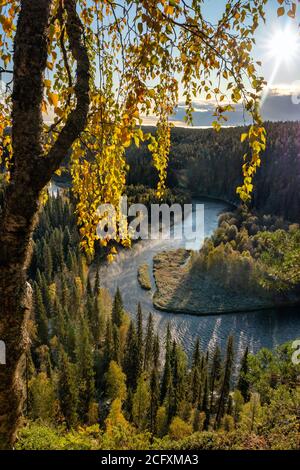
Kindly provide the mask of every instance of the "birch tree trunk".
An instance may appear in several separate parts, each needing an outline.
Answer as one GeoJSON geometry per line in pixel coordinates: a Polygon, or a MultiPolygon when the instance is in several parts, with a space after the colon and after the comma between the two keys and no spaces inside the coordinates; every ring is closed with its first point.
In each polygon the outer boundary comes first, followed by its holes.
{"type": "Polygon", "coordinates": [[[22,0],[14,44],[14,58],[12,126],[13,156],[11,178],[5,190],[0,222],[0,339],[4,341],[6,346],[6,365],[0,365],[0,449],[9,449],[13,448],[22,413],[24,397],[23,385],[24,357],[28,346],[27,323],[31,308],[31,288],[28,282],[26,273],[31,257],[31,241],[36,222],[40,204],[39,199],[41,191],[49,181],[73,143],[85,127],[89,106],[89,61],[82,37],[82,26],[76,11],[76,0],[65,0],[64,5],[67,15],[66,25],[71,52],[77,63],[75,92],[77,100],[75,108],[70,112],[64,127],[47,155],[43,154],[42,137],[42,124],[43,77],[47,59],[48,35],[52,0],[22,0]]]}

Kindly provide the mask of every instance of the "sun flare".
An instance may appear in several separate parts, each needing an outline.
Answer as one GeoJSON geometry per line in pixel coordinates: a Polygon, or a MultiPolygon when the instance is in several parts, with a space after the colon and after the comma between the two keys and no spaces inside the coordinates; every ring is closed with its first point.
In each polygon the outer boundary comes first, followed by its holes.
{"type": "Polygon", "coordinates": [[[300,39],[299,32],[294,30],[289,27],[282,29],[278,29],[268,38],[266,46],[267,51],[267,55],[271,58],[276,59],[276,61],[280,63],[284,62],[287,63],[292,61],[300,51],[300,39]]]}

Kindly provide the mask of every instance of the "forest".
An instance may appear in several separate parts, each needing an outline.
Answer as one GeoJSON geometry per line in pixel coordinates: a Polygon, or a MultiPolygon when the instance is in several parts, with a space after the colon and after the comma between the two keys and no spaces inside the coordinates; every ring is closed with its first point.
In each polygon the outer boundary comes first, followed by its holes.
{"type": "MultiPolygon", "coordinates": [[[[232,301],[234,292],[282,298],[295,297],[299,302],[299,170],[299,123],[264,123],[261,111],[265,91],[269,90],[262,59],[256,47],[257,36],[271,53],[273,76],[283,70],[285,61],[295,62],[298,39],[289,27],[265,42],[264,28],[271,12],[280,22],[299,24],[297,4],[289,0],[221,0],[216,9],[210,0],[0,0],[0,343],[5,356],[0,365],[0,450],[119,449],[233,450],[280,449],[299,450],[299,363],[292,361],[294,346],[289,341],[270,349],[253,350],[251,343],[240,350],[233,331],[205,347],[202,336],[193,340],[192,354],[183,347],[169,324],[164,330],[155,324],[156,318],[132,295],[129,308],[124,298],[135,289],[128,281],[127,289],[103,285],[102,266],[143,245],[127,237],[100,238],[97,229],[102,219],[98,209],[103,204],[118,206],[121,196],[127,192],[130,201],[150,205],[157,202],[184,203],[200,196],[217,198],[236,207],[220,217],[218,228],[200,251],[188,253],[191,270],[224,287],[225,297],[232,301]],[[210,129],[192,129],[195,100],[208,104],[213,114],[210,129]],[[228,114],[242,110],[251,126],[228,128],[228,114]],[[174,129],[172,122],[180,105],[184,107],[186,128],[174,129]],[[64,183],[55,195],[50,188],[53,182],[64,183]]],[[[137,268],[130,257],[140,294],[151,296],[153,277],[146,262],[137,268]]],[[[292,78],[288,76],[287,88],[292,94],[292,78]]],[[[124,222],[116,216],[119,226],[124,222]]]]}
{"type": "MultiPolygon", "coordinates": [[[[222,199],[239,205],[239,198],[235,190],[242,182],[242,158],[246,148],[245,143],[241,143],[240,135],[247,129],[240,127],[232,127],[224,128],[217,132],[212,129],[188,129],[174,127],[171,132],[171,145],[167,177],[168,187],[185,188],[192,192],[194,196],[208,196],[222,199]]],[[[259,211],[263,214],[271,214],[283,217],[291,222],[298,222],[300,218],[300,198],[298,189],[300,182],[300,134],[298,122],[266,122],[265,127],[268,135],[266,149],[261,156],[261,166],[253,180],[253,195],[250,207],[259,211]]],[[[128,160],[131,168],[128,178],[129,184],[142,184],[155,187],[157,180],[157,173],[151,162],[149,151],[145,145],[138,149],[128,148],[128,160]]]]}
{"type": "Polygon", "coordinates": [[[254,449],[297,449],[299,445],[299,366],[291,364],[292,344],[285,344],[272,351],[265,349],[253,356],[247,349],[239,360],[235,353],[234,336],[228,338],[226,351],[221,351],[217,345],[212,351],[201,350],[201,337],[196,341],[191,359],[172,337],[169,328],[162,342],[155,330],[152,315],[142,311],[140,305],[136,305],[135,320],[124,310],[121,293],[118,289],[113,298],[101,286],[99,275],[90,276],[89,261],[79,248],[79,237],[71,199],[65,191],[56,196],[49,196],[34,235],[33,257],[30,269],[34,307],[30,320],[31,348],[26,357],[26,382],[27,392],[24,421],[17,444],[18,449],[254,449]]]}

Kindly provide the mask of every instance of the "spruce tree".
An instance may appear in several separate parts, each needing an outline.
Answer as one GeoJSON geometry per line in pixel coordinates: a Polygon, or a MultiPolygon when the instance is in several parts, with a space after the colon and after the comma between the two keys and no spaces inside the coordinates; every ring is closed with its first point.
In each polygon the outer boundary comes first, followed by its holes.
{"type": "Polygon", "coordinates": [[[166,409],[168,423],[170,423],[175,414],[175,406],[174,408],[175,398],[174,387],[172,377],[171,375],[168,381],[167,386],[166,395],[163,403],[166,409]]]}
{"type": "Polygon", "coordinates": [[[50,284],[47,280],[44,273],[42,273],[41,278],[41,284],[38,285],[41,289],[42,294],[43,298],[43,302],[46,309],[48,319],[49,318],[51,318],[53,313],[53,306],[51,297],[50,293],[49,284],[50,284]]]}
{"type": "Polygon", "coordinates": [[[48,344],[48,320],[46,310],[44,304],[42,295],[41,290],[36,282],[35,285],[34,308],[38,334],[38,339],[41,344],[48,344]]]}
{"type": "Polygon", "coordinates": [[[94,295],[97,296],[98,296],[100,288],[100,275],[99,268],[97,268],[96,272],[94,288],[94,295]]]}
{"type": "Polygon", "coordinates": [[[64,312],[64,317],[68,319],[66,323],[66,351],[68,355],[72,361],[76,361],[76,337],[75,326],[69,317],[69,315],[67,310],[65,307],[64,312]]]}
{"type": "Polygon", "coordinates": [[[64,258],[66,261],[68,254],[68,250],[69,248],[72,244],[72,240],[69,228],[67,225],[64,229],[63,238],[63,242],[64,258]]]}
{"type": "Polygon", "coordinates": [[[138,358],[138,376],[140,375],[143,369],[144,359],[144,347],[143,326],[143,315],[140,302],[139,304],[138,302],[137,317],[137,338],[138,358]]]}
{"type": "Polygon", "coordinates": [[[132,390],[136,388],[139,371],[139,354],[138,347],[137,336],[135,328],[133,321],[131,321],[129,327],[127,335],[125,349],[123,365],[123,370],[126,375],[127,379],[127,387],[132,390]]]}
{"type": "Polygon", "coordinates": [[[117,324],[113,324],[113,332],[112,330],[113,336],[113,359],[119,366],[121,363],[121,352],[120,337],[120,333],[119,328],[115,325],[117,324]]]}
{"type": "Polygon", "coordinates": [[[200,346],[200,342],[199,338],[197,338],[194,349],[193,353],[192,362],[192,367],[194,367],[196,368],[200,366],[201,356],[200,346]]]}
{"type": "Polygon", "coordinates": [[[200,392],[201,386],[201,360],[200,343],[199,338],[197,338],[194,349],[193,354],[192,362],[191,377],[191,383],[190,381],[191,389],[191,396],[192,402],[194,406],[198,406],[201,394],[200,392]]]}
{"type": "Polygon", "coordinates": [[[201,409],[205,414],[205,418],[203,426],[204,430],[207,430],[209,425],[210,418],[209,414],[208,395],[208,379],[206,374],[204,382],[204,389],[202,402],[201,409]]]}
{"type": "Polygon", "coordinates": [[[161,402],[162,404],[166,396],[168,388],[170,385],[172,381],[171,355],[171,347],[172,347],[171,343],[172,341],[170,327],[168,323],[167,330],[165,344],[165,362],[164,366],[163,373],[161,388],[161,402]]]}
{"type": "Polygon", "coordinates": [[[217,429],[220,425],[225,412],[228,400],[230,389],[231,376],[233,361],[233,337],[229,336],[227,344],[227,348],[224,369],[219,397],[215,422],[215,429],[217,429]]]}
{"type": "Polygon", "coordinates": [[[173,378],[172,380],[173,384],[174,396],[174,402],[170,411],[170,413],[172,417],[176,415],[178,411],[180,402],[183,397],[182,396],[182,382],[183,380],[181,367],[179,353],[176,343],[173,343],[173,347],[174,363],[172,370],[173,374],[173,378]]]}
{"type": "Polygon", "coordinates": [[[64,273],[61,273],[60,281],[61,295],[61,302],[63,307],[67,307],[69,304],[70,293],[69,290],[66,278],[64,273]]]}
{"type": "Polygon", "coordinates": [[[101,325],[102,327],[103,329],[103,323],[101,324],[101,318],[100,303],[97,295],[93,300],[91,310],[91,327],[95,345],[99,345],[100,341],[101,333],[101,325]]]}
{"type": "Polygon", "coordinates": [[[158,371],[159,371],[160,363],[160,343],[159,336],[157,333],[154,338],[153,349],[153,368],[158,371]]]}
{"type": "Polygon", "coordinates": [[[153,319],[151,312],[148,317],[147,327],[146,331],[145,344],[144,359],[144,363],[143,367],[145,371],[149,370],[153,362],[153,342],[154,338],[153,319]]]}
{"type": "Polygon", "coordinates": [[[153,367],[151,374],[150,381],[150,432],[155,435],[157,431],[156,426],[156,417],[160,402],[160,388],[159,375],[158,371],[156,367],[153,367]]]}
{"type": "Polygon", "coordinates": [[[90,276],[87,277],[86,289],[86,293],[87,297],[92,297],[93,293],[92,294],[92,289],[91,285],[90,276]]]}
{"type": "Polygon", "coordinates": [[[214,412],[213,411],[214,405],[214,397],[216,386],[218,383],[220,379],[221,375],[221,365],[222,367],[221,358],[221,354],[220,347],[216,346],[213,357],[212,362],[210,373],[210,406],[209,404],[210,409],[210,413],[214,412]]]}
{"type": "Polygon", "coordinates": [[[65,346],[66,336],[66,320],[62,306],[58,298],[56,296],[54,303],[54,330],[56,335],[59,339],[61,343],[65,346]]]}
{"type": "Polygon", "coordinates": [[[103,358],[103,371],[106,372],[110,363],[113,359],[114,346],[113,341],[112,324],[110,319],[108,319],[106,323],[106,329],[104,345],[103,358]]]}
{"type": "Polygon", "coordinates": [[[237,387],[238,390],[240,391],[245,402],[249,401],[250,397],[250,383],[247,376],[249,368],[248,363],[248,357],[249,353],[248,348],[247,346],[246,348],[241,361],[241,365],[238,382],[237,387]]]}
{"type": "Polygon", "coordinates": [[[45,275],[47,279],[48,282],[50,282],[52,278],[53,268],[53,263],[51,251],[49,245],[48,246],[45,242],[44,244],[43,251],[44,267],[45,275]]]}
{"type": "Polygon", "coordinates": [[[117,288],[116,294],[115,294],[113,303],[112,312],[112,322],[118,327],[120,327],[122,322],[124,311],[123,303],[121,295],[119,288],[117,288]]]}

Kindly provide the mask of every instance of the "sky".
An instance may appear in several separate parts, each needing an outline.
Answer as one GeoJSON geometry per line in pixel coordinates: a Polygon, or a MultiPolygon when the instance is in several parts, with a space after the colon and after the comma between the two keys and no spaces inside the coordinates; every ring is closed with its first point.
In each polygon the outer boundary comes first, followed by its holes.
{"type": "MultiPolygon", "coordinates": [[[[295,120],[300,120],[300,30],[299,21],[300,11],[298,11],[298,18],[292,19],[286,16],[278,18],[277,13],[278,4],[277,0],[269,0],[266,9],[266,23],[260,25],[255,35],[256,43],[253,53],[254,59],[263,62],[259,72],[267,80],[268,86],[264,93],[261,111],[264,120],[278,121],[295,120]]],[[[194,102],[195,112],[193,118],[194,126],[201,127],[210,126],[212,120],[213,104],[206,102],[194,102]]],[[[223,11],[226,0],[206,0],[204,9],[206,18],[212,22],[216,22],[223,11]]],[[[230,113],[228,124],[232,126],[246,123],[242,108],[238,105],[235,113],[230,113]]],[[[172,120],[178,126],[183,126],[184,106],[180,103],[178,109],[172,120]]]]}
{"type": "MultiPolygon", "coordinates": [[[[277,0],[268,0],[266,7],[266,24],[261,24],[255,34],[256,44],[253,53],[255,60],[263,62],[259,72],[268,82],[268,87],[264,94],[261,112],[264,119],[273,121],[300,120],[300,4],[298,4],[298,16],[295,20],[285,16],[278,18],[277,13],[278,4],[277,0]],[[279,54],[280,60],[275,57],[275,51],[277,58],[279,54]]],[[[197,127],[204,127],[211,126],[211,122],[216,118],[212,117],[214,107],[212,102],[208,102],[197,100],[194,104],[193,124],[197,127]]],[[[204,0],[202,9],[205,18],[215,24],[223,13],[227,0],[204,0]]],[[[237,104],[235,113],[230,113],[227,125],[232,126],[247,123],[241,106],[237,104]]],[[[184,121],[185,109],[182,101],[179,105],[175,114],[171,119],[177,126],[185,126],[184,121]]],[[[144,119],[144,124],[155,125],[155,119],[151,116],[144,119]]]]}

